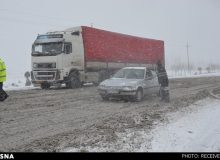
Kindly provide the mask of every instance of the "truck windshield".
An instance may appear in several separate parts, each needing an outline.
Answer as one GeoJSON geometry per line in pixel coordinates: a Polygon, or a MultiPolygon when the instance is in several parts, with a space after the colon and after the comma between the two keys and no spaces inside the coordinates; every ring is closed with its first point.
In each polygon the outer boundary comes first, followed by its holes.
{"type": "Polygon", "coordinates": [[[61,54],[62,50],[63,43],[59,42],[55,42],[57,43],[48,43],[34,44],[32,48],[32,55],[35,56],[54,56],[60,54],[61,54]]]}
{"type": "Polygon", "coordinates": [[[144,75],[145,71],[144,69],[122,69],[118,71],[118,73],[117,71],[113,77],[114,78],[119,78],[134,79],[144,79],[144,75]]]}

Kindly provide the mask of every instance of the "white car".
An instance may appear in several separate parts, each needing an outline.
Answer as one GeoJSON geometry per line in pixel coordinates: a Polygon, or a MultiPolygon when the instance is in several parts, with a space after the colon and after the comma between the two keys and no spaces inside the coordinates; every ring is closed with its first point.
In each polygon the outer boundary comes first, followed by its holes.
{"type": "Polygon", "coordinates": [[[145,95],[159,93],[160,87],[157,76],[156,72],[145,67],[126,67],[121,69],[113,75],[113,77],[102,82],[99,84],[98,89],[99,93],[103,99],[103,100],[107,100],[111,97],[129,98],[130,99],[131,98],[137,101],[141,101],[145,95]]]}

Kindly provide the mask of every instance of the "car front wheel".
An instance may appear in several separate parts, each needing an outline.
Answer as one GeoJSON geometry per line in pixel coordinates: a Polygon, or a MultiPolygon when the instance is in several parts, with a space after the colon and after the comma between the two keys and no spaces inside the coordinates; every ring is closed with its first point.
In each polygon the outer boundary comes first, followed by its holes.
{"type": "Polygon", "coordinates": [[[135,101],[139,101],[138,102],[142,100],[143,98],[143,91],[140,87],[136,92],[135,97],[135,101]]]}

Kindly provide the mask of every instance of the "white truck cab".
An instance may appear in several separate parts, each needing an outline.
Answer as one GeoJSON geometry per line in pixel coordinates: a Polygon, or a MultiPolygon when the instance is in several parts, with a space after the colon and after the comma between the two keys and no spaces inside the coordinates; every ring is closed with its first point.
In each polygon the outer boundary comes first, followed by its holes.
{"type": "Polygon", "coordinates": [[[36,86],[40,85],[42,89],[43,88],[48,88],[52,85],[59,85],[64,83],[70,88],[76,88],[80,86],[84,78],[84,56],[83,41],[81,31],[81,27],[77,27],[61,32],[50,32],[46,34],[42,35],[38,35],[32,46],[32,77],[32,83],[36,86]]]}

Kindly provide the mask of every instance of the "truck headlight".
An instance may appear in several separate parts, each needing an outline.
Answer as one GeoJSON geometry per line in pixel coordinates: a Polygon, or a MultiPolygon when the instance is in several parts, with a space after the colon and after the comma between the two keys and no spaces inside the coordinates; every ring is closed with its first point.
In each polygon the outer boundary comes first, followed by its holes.
{"type": "Polygon", "coordinates": [[[37,68],[38,66],[38,64],[37,63],[33,63],[33,68],[37,68]]]}

